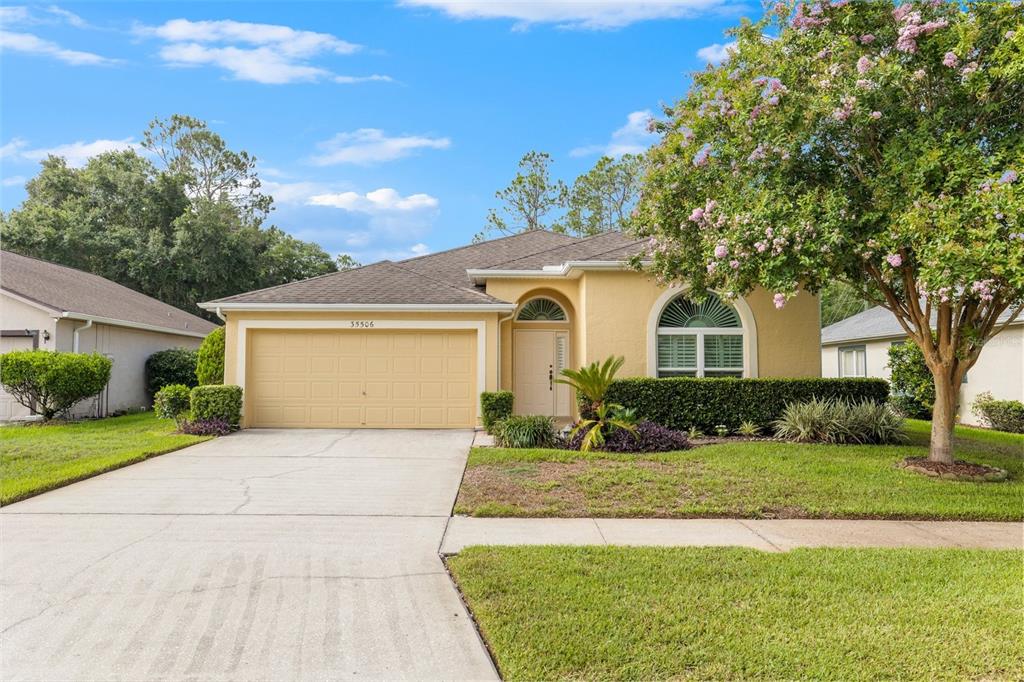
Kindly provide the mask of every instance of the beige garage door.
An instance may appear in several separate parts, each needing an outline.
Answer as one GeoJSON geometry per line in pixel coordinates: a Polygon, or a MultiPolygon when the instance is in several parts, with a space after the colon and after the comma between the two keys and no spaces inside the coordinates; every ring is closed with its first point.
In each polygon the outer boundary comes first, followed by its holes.
{"type": "Polygon", "coordinates": [[[253,330],[249,332],[245,403],[248,426],[262,427],[469,428],[475,426],[475,374],[476,340],[474,331],[419,331],[253,330]]]}

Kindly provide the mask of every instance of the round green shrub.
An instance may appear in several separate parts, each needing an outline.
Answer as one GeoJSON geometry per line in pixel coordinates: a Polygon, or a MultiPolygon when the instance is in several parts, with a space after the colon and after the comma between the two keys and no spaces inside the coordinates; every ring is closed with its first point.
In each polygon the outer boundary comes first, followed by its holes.
{"type": "Polygon", "coordinates": [[[198,351],[196,373],[199,385],[214,385],[223,384],[224,378],[225,328],[220,327],[205,337],[198,351]]]}
{"type": "Polygon", "coordinates": [[[891,345],[888,351],[888,365],[891,371],[891,387],[894,407],[907,417],[918,418],[930,418],[935,398],[934,380],[925,363],[923,353],[916,343],[908,342],[891,345]]]}
{"type": "Polygon", "coordinates": [[[972,410],[984,424],[996,430],[1013,433],[1024,433],[1024,403],[1016,400],[995,400],[990,392],[984,392],[978,395],[972,406],[972,410]]]}
{"type": "Polygon", "coordinates": [[[153,396],[165,386],[180,384],[190,388],[199,384],[196,375],[197,359],[197,350],[182,348],[172,348],[153,353],[146,361],[145,367],[147,391],[153,396]]]}
{"type": "Polygon", "coordinates": [[[492,433],[494,424],[512,415],[514,397],[512,391],[497,391],[495,392],[484,392],[480,394],[481,413],[482,423],[487,433],[492,433]]]}
{"type": "Polygon", "coordinates": [[[0,383],[20,404],[33,410],[47,420],[66,413],[76,404],[101,392],[109,381],[112,364],[111,360],[97,353],[87,354],[57,352],[41,350],[10,351],[0,356],[0,383]]]}
{"type": "Polygon", "coordinates": [[[190,387],[183,384],[171,384],[158,389],[154,401],[154,408],[158,417],[165,419],[172,419],[180,425],[188,416],[190,412],[190,387]]]}
{"type": "Polygon", "coordinates": [[[235,385],[201,385],[192,389],[190,398],[191,406],[191,419],[196,420],[220,419],[237,428],[240,422],[242,403],[242,387],[235,385]]]}

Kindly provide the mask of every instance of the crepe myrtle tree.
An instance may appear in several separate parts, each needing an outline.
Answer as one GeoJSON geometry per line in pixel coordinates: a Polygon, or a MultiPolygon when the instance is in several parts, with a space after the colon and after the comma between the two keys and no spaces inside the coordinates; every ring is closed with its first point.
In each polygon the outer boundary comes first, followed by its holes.
{"type": "Polygon", "coordinates": [[[685,281],[697,291],[716,290],[731,298],[764,286],[780,309],[802,287],[815,292],[830,281],[848,282],[865,298],[891,311],[913,342],[921,348],[936,385],[930,452],[932,461],[952,463],[952,435],[961,381],[987,342],[1021,313],[1024,297],[1024,202],[1019,174],[1024,173],[1024,15],[1020,2],[822,2],[779,2],[757,23],[746,22],[732,31],[737,43],[727,62],[696,74],[690,92],[652,125],[663,137],[653,150],[634,229],[650,238],[647,253],[636,260],[665,281],[685,281]]]}

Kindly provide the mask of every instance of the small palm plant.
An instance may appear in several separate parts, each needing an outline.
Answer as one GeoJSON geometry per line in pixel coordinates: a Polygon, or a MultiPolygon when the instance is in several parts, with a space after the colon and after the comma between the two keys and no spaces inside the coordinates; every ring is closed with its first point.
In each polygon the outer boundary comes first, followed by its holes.
{"type": "Polygon", "coordinates": [[[581,401],[581,416],[591,418],[595,416],[599,407],[604,403],[606,393],[617,372],[624,363],[624,357],[611,356],[602,363],[596,361],[578,370],[566,369],[561,372],[564,378],[560,378],[555,381],[572,387],[581,401]]]}
{"type": "Polygon", "coordinates": [[[580,446],[581,452],[588,452],[595,448],[603,447],[607,434],[616,429],[623,429],[635,434],[636,429],[634,412],[617,404],[600,402],[594,410],[594,418],[584,418],[573,428],[568,439],[572,440],[580,433],[584,433],[580,446]]]}

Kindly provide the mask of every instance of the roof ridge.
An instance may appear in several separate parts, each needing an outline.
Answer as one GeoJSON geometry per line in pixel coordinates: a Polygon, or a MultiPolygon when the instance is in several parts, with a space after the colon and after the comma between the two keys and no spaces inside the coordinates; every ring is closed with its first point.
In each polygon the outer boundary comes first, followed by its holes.
{"type": "Polygon", "coordinates": [[[564,233],[560,233],[546,228],[540,228],[538,229],[522,231],[517,233],[483,241],[472,243],[435,252],[421,255],[399,261],[397,263],[408,263],[422,259],[476,247],[485,244],[502,241],[538,232],[542,232],[554,235],[564,236],[576,240],[580,239],[564,233]]]}
{"type": "Polygon", "coordinates": [[[470,293],[488,300],[499,300],[483,292],[478,291],[474,288],[460,287],[450,283],[425,274],[410,268],[404,267],[399,263],[385,261],[391,266],[403,271],[446,286],[457,291],[466,293],[470,293]]]}
{"type": "MultiPolygon", "coordinates": [[[[628,236],[620,230],[610,230],[583,238],[579,238],[571,244],[564,244],[520,256],[498,263],[493,266],[489,266],[484,269],[491,269],[499,265],[507,265],[548,252],[563,248],[570,246],[577,246],[593,239],[615,233],[625,236],[628,236]]],[[[620,246],[602,251],[593,255],[598,256],[622,248],[621,244],[620,246]]],[[[644,241],[643,239],[633,239],[628,244],[633,244],[644,241]]]]}
{"type": "Polygon", "coordinates": [[[285,287],[328,277],[340,275],[372,267],[378,265],[392,263],[390,260],[385,259],[379,261],[341,270],[325,273],[311,277],[262,288],[221,297],[207,302],[211,303],[222,301],[239,296],[264,292],[285,287]]]}

